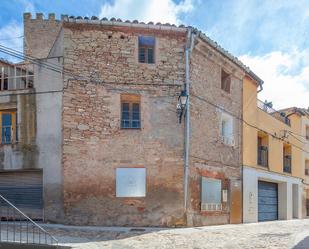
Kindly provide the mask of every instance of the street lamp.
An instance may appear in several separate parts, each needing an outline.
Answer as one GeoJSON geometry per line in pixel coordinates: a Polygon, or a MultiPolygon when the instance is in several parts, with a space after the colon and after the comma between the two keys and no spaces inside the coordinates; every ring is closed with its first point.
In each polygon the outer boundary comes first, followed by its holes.
{"type": "Polygon", "coordinates": [[[182,90],[181,93],[178,98],[177,111],[178,116],[179,120],[179,123],[181,123],[181,121],[184,109],[185,109],[188,98],[188,96],[185,90],[182,90]]]}

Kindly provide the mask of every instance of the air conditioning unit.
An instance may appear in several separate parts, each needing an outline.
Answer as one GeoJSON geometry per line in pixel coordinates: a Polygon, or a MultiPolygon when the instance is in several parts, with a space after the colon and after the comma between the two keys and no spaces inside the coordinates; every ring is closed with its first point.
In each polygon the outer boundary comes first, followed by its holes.
{"type": "Polygon", "coordinates": [[[222,211],[222,204],[214,203],[202,203],[201,206],[201,211],[222,211]]]}
{"type": "Polygon", "coordinates": [[[221,139],[223,143],[228,145],[233,146],[235,145],[235,141],[232,137],[222,136],[221,139]]]}

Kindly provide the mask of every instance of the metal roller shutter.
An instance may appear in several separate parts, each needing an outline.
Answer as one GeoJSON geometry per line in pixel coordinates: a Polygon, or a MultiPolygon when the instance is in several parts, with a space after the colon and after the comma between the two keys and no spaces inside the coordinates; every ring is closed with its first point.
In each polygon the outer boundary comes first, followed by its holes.
{"type": "Polygon", "coordinates": [[[278,185],[275,183],[260,181],[258,183],[258,221],[265,221],[278,220],[278,185]]]}
{"type": "MultiPolygon", "coordinates": [[[[42,175],[42,171],[35,170],[37,171],[28,171],[0,172],[0,194],[10,201],[13,204],[23,212],[31,218],[37,220],[42,220],[43,216],[43,192],[42,175]]],[[[5,208],[4,210],[1,210],[3,216],[7,216],[5,208]]]]}

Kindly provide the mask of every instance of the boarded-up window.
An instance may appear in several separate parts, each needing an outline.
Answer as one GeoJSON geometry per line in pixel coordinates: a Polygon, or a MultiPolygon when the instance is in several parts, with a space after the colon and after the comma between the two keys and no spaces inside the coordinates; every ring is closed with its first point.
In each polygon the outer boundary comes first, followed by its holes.
{"type": "Polygon", "coordinates": [[[231,83],[231,79],[230,74],[229,74],[223,70],[221,70],[221,89],[229,93],[230,93],[231,83]]]}
{"type": "Polygon", "coordinates": [[[202,203],[208,203],[221,204],[221,181],[222,180],[203,177],[202,178],[202,203]]]}
{"type": "Polygon", "coordinates": [[[233,121],[233,117],[230,115],[224,112],[222,112],[221,115],[221,128],[220,133],[222,141],[225,144],[233,146],[234,144],[234,140],[233,121]]]}
{"type": "Polygon", "coordinates": [[[147,63],[152,64],[154,63],[155,39],[154,37],[148,36],[139,36],[138,41],[138,52],[139,50],[138,58],[140,63],[147,63]]]}
{"type": "Polygon", "coordinates": [[[141,113],[140,102],[140,96],[138,95],[129,95],[125,94],[127,95],[121,95],[121,128],[126,128],[137,129],[141,128],[140,111],[141,113]]]}
{"type": "Polygon", "coordinates": [[[117,168],[116,171],[116,197],[145,197],[146,195],[146,169],[144,168],[117,168]]]}

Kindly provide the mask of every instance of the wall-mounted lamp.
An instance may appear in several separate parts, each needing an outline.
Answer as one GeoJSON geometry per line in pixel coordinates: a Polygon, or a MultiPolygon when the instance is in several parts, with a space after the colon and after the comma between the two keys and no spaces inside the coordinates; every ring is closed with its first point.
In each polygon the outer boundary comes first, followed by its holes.
{"type": "Polygon", "coordinates": [[[179,118],[179,123],[181,123],[182,116],[184,112],[184,110],[186,106],[188,98],[188,96],[185,90],[182,90],[181,93],[178,98],[177,110],[178,120],[179,118]]]}

